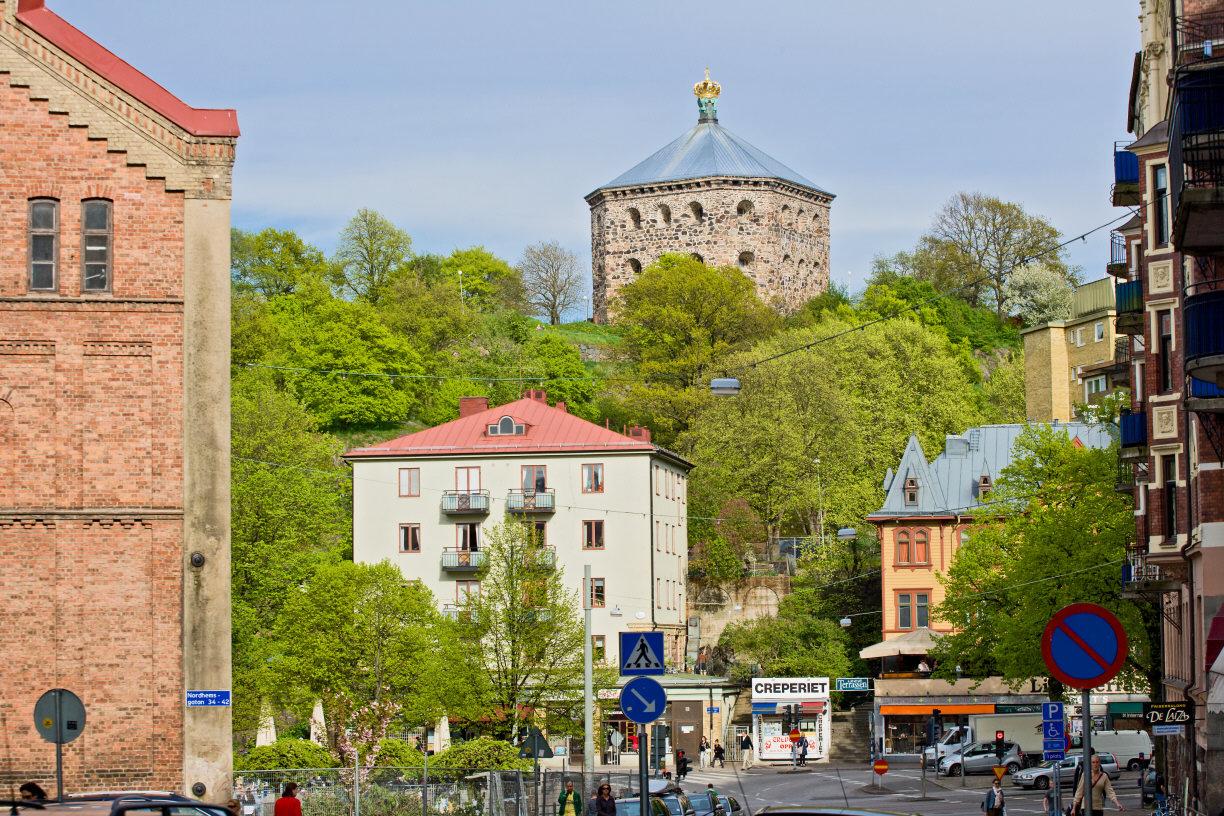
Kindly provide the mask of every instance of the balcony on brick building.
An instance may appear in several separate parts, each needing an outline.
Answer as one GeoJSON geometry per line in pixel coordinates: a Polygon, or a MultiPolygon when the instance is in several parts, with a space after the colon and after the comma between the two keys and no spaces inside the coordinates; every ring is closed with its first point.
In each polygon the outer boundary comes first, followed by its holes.
{"type": "Polygon", "coordinates": [[[440,508],[442,512],[451,515],[467,515],[488,514],[490,505],[489,494],[488,490],[464,491],[453,491],[447,490],[442,494],[440,508]]]}
{"type": "Polygon", "coordinates": [[[1115,288],[1115,303],[1117,315],[1115,322],[1117,331],[1122,334],[1139,335],[1143,333],[1144,327],[1144,314],[1142,282],[1138,280],[1119,282],[1115,288]]]}
{"type": "Polygon", "coordinates": [[[485,563],[486,555],[483,551],[458,548],[447,548],[442,551],[440,564],[443,569],[452,572],[474,572],[480,569],[485,563]]]}
{"type": "Polygon", "coordinates": [[[1134,206],[1141,203],[1140,188],[1139,164],[1137,155],[1122,148],[1128,142],[1115,142],[1113,155],[1114,171],[1114,183],[1111,190],[1111,201],[1114,206],[1134,206]]]}
{"type": "Polygon", "coordinates": [[[1179,16],[1175,29],[1176,66],[1169,123],[1169,153],[1171,209],[1173,216],[1172,241],[1179,251],[1195,255],[1210,255],[1224,252],[1224,11],[1179,16]]]}
{"type": "Polygon", "coordinates": [[[1110,237],[1110,258],[1106,268],[1107,273],[1112,276],[1123,279],[1128,277],[1129,269],[1126,246],[1126,238],[1120,232],[1114,231],[1110,237]]]}
{"type": "Polygon", "coordinates": [[[551,489],[545,490],[510,490],[507,499],[507,512],[528,514],[537,513],[553,513],[555,509],[555,492],[551,489]]]}
{"type": "Polygon", "coordinates": [[[1224,280],[1210,280],[1187,288],[1184,304],[1185,338],[1185,372],[1206,385],[1224,384],[1224,280]]]}
{"type": "Polygon", "coordinates": [[[1124,461],[1134,461],[1148,458],[1148,448],[1147,421],[1145,412],[1123,412],[1120,418],[1120,449],[1119,458],[1124,461]]]}
{"type": "Polygon", "coordinates": [[[1224,389],[1212,383],[1191,377],[1189,393],[1186,402],[1187,410],[1197,413],[1205,413],[1220,414],[1224,413],[1224,389]]]}
{"type": "Polygon", "coordinates": [[[1148,600],[1165,593],[1180,591],[1181,583],[1165,572],[1160,565],[1150,562],[1144,553],[1132,551],[1127,560],[1122,566],[1122,597],[1140,600],[1148,600]]]}

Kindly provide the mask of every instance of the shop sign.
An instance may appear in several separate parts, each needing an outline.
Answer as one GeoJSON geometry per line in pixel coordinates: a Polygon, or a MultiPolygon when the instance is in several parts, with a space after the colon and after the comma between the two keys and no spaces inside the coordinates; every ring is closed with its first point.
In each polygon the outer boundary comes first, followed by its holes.
{"type": "Polygon", "coordinates": [[[1030,704],[996,704],[995,708],[997,714],[1017,714],[1042,713],[1042,703],[1032,703],[1030,704]]]}
{"type": "Polygon", "coordinates": [[[808,701],[820,700],[829,698],[830,685],[828,677],[811,677],[807,678],[753,678],[752,683],[753,700],[775,700],[808,701]]]}
{"type": "Polygon", "coordinates": [[[1184,725],[1190,721],[1189,702],[1146,702],[1144,706],[1144,716],[1150,726],[1173,725],[1184,725]]]}
{"type": "Polygon", "coordinates": [[[863,677],[843,677],[836,679],[834,690],[840,692],[856,692],[861,691],[865,692],[870,690],[870,679],[863,677]]]}

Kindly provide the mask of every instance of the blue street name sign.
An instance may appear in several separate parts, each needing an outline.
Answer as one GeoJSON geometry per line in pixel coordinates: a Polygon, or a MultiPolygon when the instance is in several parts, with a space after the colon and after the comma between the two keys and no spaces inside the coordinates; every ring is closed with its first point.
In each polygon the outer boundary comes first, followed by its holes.
{"type": "Polygon", "coordinates": [[[833,690],[841,692],[852,691],[870,691],[870,682],[869,678],[859,678],[836,678],[833,690]]]}
{"type": "Polygon", "coordinates": [[[1043,751],[1043,760],[1048,761],[1062,761],[1065,757],[1065,752],[1061,750],[1057,751],[1043,751]]]}
{"type": "Polygon", "coordinates": [[[231,706],[231,692],[227,690],[186,690],[186,707],[209,707],[213,706],[226,707],[231,706]]]}
{"type": "Polygon", "coordinates": [[[662,717],[666,709],[667,699],[664,687],[651,677],[636,677],[625,685],[621,692],[619,701],[622,713],[630,720],[643,725],[650,723],[662,717]]]}
{"type": "Polygon", "coordinates": [[[620,675],[625,676],[665,675],[663,639],[663,632],[638,632],[619,632],[620,650],[620,675]]]}
{"type": "Polygon", "coordinates": [[[1043,740],[1064,742],[1065,738],[1065,722],[1061,721],[1047,721],[1042,723],[1042,730],[1043,740]]]}
{"type": "Polygon", "coordinates": [[[719,713],[721,707],[717,706],[711,706],[706,708],[706,712],[712,714],[719,713]]]}
{"type": "Polygon", "coordinates": [[[1063,722],[1065,718],[1064,715],[1064,704],[1060,702],[1048,702],[1042,704],[1042,715],[1044,721],[1052,721],[1063,722]]]}
{"type": "Polygon", "coordinates": [[[1152,734],[1155,736],[1161,736],[1184,735],[1184,725],[1178,724],[1175,725],[1163,724],[1161,725],[1152,725],[1152,734]]]}

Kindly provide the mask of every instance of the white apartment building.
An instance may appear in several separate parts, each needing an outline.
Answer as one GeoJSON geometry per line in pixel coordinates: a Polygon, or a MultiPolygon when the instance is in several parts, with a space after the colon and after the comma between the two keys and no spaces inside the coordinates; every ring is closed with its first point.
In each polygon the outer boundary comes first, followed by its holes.
{"type": "Polygon", "coordinates": [[[668,665],[683,667],[686,627],[687,523],[687,460],[652,443],[648,429],[634,427],[625,435],[567,413],[564,403],[548,406],[545,392],[536,390],[509,404],[490,409],[485,398],[462,398],[458,420],[346,454],[354,476],[354,559],[363,563],[392,562],[409,578],[420,580],[432,591],[443,612],[457,611],[468,594],[478,592],[484,530],[510,516],[534,524],[577,600],[581,597],[584,565],[592,565],[593,638],[596,658],[616,659],[617,633],[624,630],[664,630],[668,665]]]}

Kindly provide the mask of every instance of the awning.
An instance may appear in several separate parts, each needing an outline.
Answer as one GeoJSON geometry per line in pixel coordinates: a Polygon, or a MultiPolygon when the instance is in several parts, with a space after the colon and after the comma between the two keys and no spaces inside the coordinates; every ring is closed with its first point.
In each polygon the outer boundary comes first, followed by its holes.
{"type": "Polygon", "coordinates": [[[1111,702],[1107,704],[1107,714],[1127,714],[1142,715],[1144,707],[1143,702],[1111,702]]]}
{"type": "Polygon", "coordinates": [[[880,705],[880,715],[931,715],[937,707],[942,714],[992,714],[996,711],[994,704],[958,704],[946,705],[934,704],[930,705],[880,705]]]}
{"type": "Polygon", "coordinates": [[[933,648],[942,635],[933,631],[927,627],[921,627],[912,631],[867,647],[860,651],[859,656],[863,659],[875,659],[903,655],[927,655],[933,648]]]}
{"type": "MultiPolygon", "coordinates": [[[[771,715],[780,713],[788,703],[782,702],[761,702],[752,704],[752,715],[771,715]]],[[[822,701],[807,701],[809,702],[789,703],[793,705],[797,704],[801,713],[824,713],[826,709],[826,703],[822,701]]]]}

